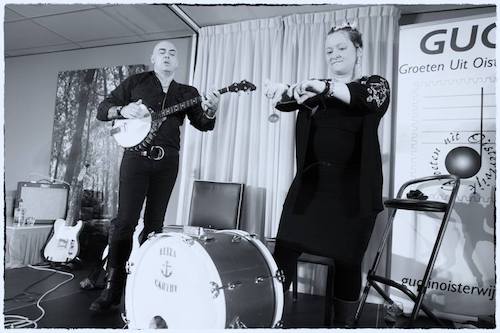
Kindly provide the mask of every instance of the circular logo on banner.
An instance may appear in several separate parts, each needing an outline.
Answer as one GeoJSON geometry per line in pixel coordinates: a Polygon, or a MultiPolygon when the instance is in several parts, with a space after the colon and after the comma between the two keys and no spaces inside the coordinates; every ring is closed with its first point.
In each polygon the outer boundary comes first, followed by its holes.
{"type": "MultiPolygon", "coordinates": [[[[449,135],[443,138],[444,147],[443,144],[433,149],[429,163],[434,175],[446,174],[450,172],[445,168],[445,160],[453,149],[462,146],[474,149],[479,154],[482,149],[481,167],[477,173],[466,180],[461,188],[472,193],[483,193],[489,195],[492,189],[495,185],[496,173],[496,155],[495,142],[490,136],[483,133],[483,140],[481,148],[481,134],[479,132],[468,135],[463,132],[456,132],[450,132],[449,135]]],[[[443,189],[448,188],[445,183],[443,189]]]]}

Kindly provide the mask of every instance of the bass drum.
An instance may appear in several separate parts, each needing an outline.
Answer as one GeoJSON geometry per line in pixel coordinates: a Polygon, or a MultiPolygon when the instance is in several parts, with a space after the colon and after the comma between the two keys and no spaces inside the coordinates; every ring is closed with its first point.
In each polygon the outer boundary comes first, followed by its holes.
{"type": "Polygon", "coordinates": [[[282,275],[268,249],[259,241],[244,231],[234,230],[223,230],[205,233],[200,236],[195,237],[180,233],[162,233],[154,235],[143,244],[128,264],[125,304],[129,328],[137,329],[152,328],[179,328],[202,329],[235,328],[268,328],[280,326],[283,309],[282,275]]]}

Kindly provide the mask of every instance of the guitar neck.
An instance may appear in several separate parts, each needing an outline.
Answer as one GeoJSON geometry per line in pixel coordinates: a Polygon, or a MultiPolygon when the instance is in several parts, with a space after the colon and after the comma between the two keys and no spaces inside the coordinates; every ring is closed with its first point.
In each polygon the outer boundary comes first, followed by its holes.
{"type": "MultiPolygon", "coordinates": [[[[197,104],[201,103],[203,97],[199,96],[188,100],[163,109],[158,112],[153,114],[152,116],[152,120],[158,120],[164,118],[168,116],[185,110],[197,104]]],[[[221,94],[227,93],[229,91],[228,86],[224,88],[220,89],[217,91],[221,94]]]]}

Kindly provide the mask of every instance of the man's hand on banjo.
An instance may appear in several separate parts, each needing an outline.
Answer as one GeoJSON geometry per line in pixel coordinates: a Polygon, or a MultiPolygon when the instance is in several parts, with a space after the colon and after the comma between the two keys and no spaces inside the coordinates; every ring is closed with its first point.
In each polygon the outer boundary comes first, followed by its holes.
{"type": "Polygon", "coordinates": [[[139,101],[129,103],[129,104],[123,107],[120,111],[120,113],[123,117],[128,118],[143,118],[148,116],[149,112],[146,106],[143,104],[141,99],[137,100],[139,101]]]}

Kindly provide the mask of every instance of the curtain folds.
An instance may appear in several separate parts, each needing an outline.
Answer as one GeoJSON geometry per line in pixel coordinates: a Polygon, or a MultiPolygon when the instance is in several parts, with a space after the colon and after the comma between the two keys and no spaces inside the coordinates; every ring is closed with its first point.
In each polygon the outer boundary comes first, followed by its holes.
{"type": "MultiPolygon", "coordinates": [[[[183,151],[179,176],[180,194],[177,212],[177,224],[186,223],[189,211],[192,182],[196,179],[246,183],[246,192],[243,211],[242,228],[266,237],[274,237],[277,231],[283,203],[295,172],[295,113],[279,113],[279,121],[273,123],[267,119],[275,111],[262,93],[264,80],[291,83],[310,78],[329,78],[324,53],[325,40],[330,27],[348,22],[355,24],[363,35],[362,74],[380,74],[393,83],[394,48],[398,30],[399,9],[394,6],[383,5],[347,9],[330,12],[292,15],[202,28],[200,31],[193,85],[203,94],[213,87],[219,89],[243,78],[257,85],[257,90],[248,94],[226,94],[221,97],[216,126],[213,132],[202,133],[187,125],[182,133],[183,151]]],[[[389,158],[391,139],[391,107],[380,124],[379,133],[383,158],[384,178],[384,197],[389,195],[389,158]]],[[[312,281],[317,272],[305,269],[303,282],[312,281]]],[[[324,286],[320,278],[307,292],[317,293],[324,286]]],[[[376,227],[372,243],[377,241],[380,228],[376,227]]]]}
{"type": "Polygon", "coordinates": [[[186,126],[183,135],[183,156],[179,175],[180,193],[177,221],[181,224],[187,221],[193,179],[197,179],[246,183],[242,223],[242,228],[261,235],[271,235],[276,233],[276,223],[264,223],[279,219],[283,202],[293,175],[294,151],[293,137],[294,133],[294,114],[283,115],[278,123],[269,123],[268,116],[274,112],[261,90],[265,79],[280,80],[283,37],[283,20],[279,18],[248,21],[233,24],[203,28],[200,32],[194,80],[194,84],[202,94],[213,88],[220,88],[245,79],[257,85],[257,90],[249,93],[229,93],[221,96],[216,126],[213,132],[201,133],[190,126],[186,126]]]}

